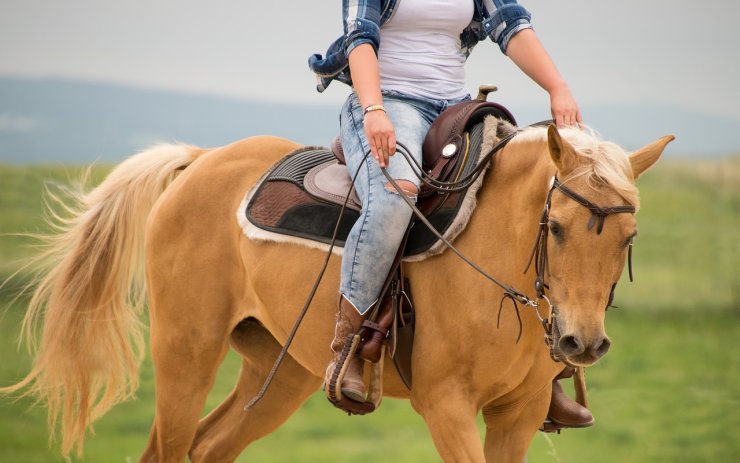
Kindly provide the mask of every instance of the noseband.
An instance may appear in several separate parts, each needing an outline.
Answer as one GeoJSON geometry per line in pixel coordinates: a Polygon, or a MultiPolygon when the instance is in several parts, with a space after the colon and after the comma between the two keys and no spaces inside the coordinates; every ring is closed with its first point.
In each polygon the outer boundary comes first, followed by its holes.
{"type": "MultiPolygon", "coordinates": [[[[636,213],[636,208],[631,205],[625,205],[610,207],[602,207],[595,204],[571,190],[559,181],[556,174],[551,179],[544,208],[540,219],[537,237],[531,254],[524,272],[526,273],[534,261],[537,276],[535,280],[535,288],[538,300],[544,299],[550,307],[549,314],[545,319],[538,312],[538,304],[534,305],[535,310],[545,330],[545,342],[550,350],[551,357],[556,361],[564,361],[556,357],[554,342],[554,330],[558,329],[556,321],[557,313],[557,308],[551,304],[545,293],[549,287],[545,282],[545,272],[548,263],[547,256],[547,241],[549,229],[549,218],[552,195],[556,189],[572,200],[587,208],[592,214],[587,225],[587,230],[592,230],[596,224],[596,234],[602,234],[605,218],[610,215],[622,213],[636,213]]],[[[630,281],[633,281],[632,262],[632,241],[630,239],[628,253],[628,265],[630,281]]],[[[617,282],[613,282],[607,307],[611,306],[617,282]]]]}

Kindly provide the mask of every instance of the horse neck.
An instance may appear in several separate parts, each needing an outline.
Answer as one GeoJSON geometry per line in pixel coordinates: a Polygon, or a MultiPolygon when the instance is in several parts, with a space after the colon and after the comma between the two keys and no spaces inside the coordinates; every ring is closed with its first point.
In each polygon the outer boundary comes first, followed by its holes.
{"type": "MultiPolygon", "coordinates": [[[[479,192],[476,210],[465,231],[459,238],[462,250],[499,280],[534,298],[534,270],[523,273],[535,241],[540,218],[546,197],[549,179],[556,171],[548,153],[546,141],[527,141],[519,142],[515,139],[496,156],[479,192]]],[[[491,284],[484,287],[485,297],[495,299],[501,297],[499,288],[491,284]]]]}
{"type": "Polygon", "coordinates": [[[499,222],[490,223],[496,234],[494,242],[511,243],[505,246],[520,248],[518,254],[528,254],[533,243],[546,197],[549,181],[556,169],[551,160],[545,138],[541,139],[518,141],[514,139],[495,159],[480,195],[478,208],[487,211],[480,215],[495,217],[499,222]],[[522,247],[521,242],[527,244],[522,247]]]}
{"type": "MultiPolygon", "coordinates": [[[[482,356],[510,374],[505,381],[513,384],[522,381],[529,371],[549,362],[546,349],[542,349],[542,327],[538,320],[520,304],[523,332],[521,342],[516,342],[519,326],[516,315],[509,312],[510,304],[505,302],[500,327],[497,328],[497,311],[503,294],[501,288],[486,280],[475,277],[474,272],[453,253],[447,251],[438,259],[431,259],[412,269],[412,283],[433,296],[418,297],[423,302],[417,305],[418,320],[434,320],[433,325],[441,327],[437,331],[430,329],[436,343],[442,337],[466,341],[460,351],[463,357],[478,358],[482,356]],[[447,285],[440,289],[439,276],[443,274],[447,285]],[[459,308],[465,308],[464,317],[460,316],[459,308]],[[424,311],[434,314],[427,318],[424,311]],[[474,352],[463,351],[469,346],[474,352]]],[[[465,230],[454,242],[460,251],[498,280],[533,298],[535,271],[523,272],[536,237],[537,229],[547,190],[548,180],[556,170],[548,155],[546,143],[521,143],[513,141],[496,156],[477,196],[477,207],[465,230]]]]}
{"type": "MultiPolygon", "coordinates": [[[[544,205],[549,179],[556,170],[550,158],[545,140],[525,141],[520,142],[515,139],[493,158],[492,164],[477,195],[477,206],[464,231],[455,241],[455,245],[465,254],[499,280],[527,293],[532,293],[534,274],[531,270],[526,276],[522,273],[534,243],[541,213],[544,205]]],[[[461,278],[456,283],[465,286],[469,277],[465,264],[451,253],[446,253],[445,258],[431,264],[436,270],[455,275],[452,279],[461,278]]],[[[497,297],[494,293],[501,290],[492,284],[479,289],[485,291],[485,297],[497,297]]]]}

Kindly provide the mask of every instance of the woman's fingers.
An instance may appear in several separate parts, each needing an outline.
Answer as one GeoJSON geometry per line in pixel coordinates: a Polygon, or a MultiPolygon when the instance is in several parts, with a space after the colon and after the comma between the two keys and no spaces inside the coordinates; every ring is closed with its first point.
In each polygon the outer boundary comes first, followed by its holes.
{"type": "Polygon", "coordinates": [[[387,165],[387,148],[384,148],[382,140],[378,140],[377,148],[379,153],[379,157],[377,159],[381,167],[386,167],[387,165]]]}
{"type": "Polygon", "coordinates": [[[565,127],[569,127],[573,126],[580,127],[582,123],[582,118],[579,110],[577,108],[570,111],[566,111],[556,112],[553,114],[557,127],[561,128],[565,127]]]}
{"type": "Polygon", "coordinates": [[[379,161],[379,157],[378,150],[374,142],[371,141],[370,143],[370,147],[371,153],[373,157],[376,161],[379,161]]]}
{"type": "Polygon", "coordinates": [[[550,91],[551,107],[551,112],[557,126],[561,128],[563,127],[574,126],[580,127],[582,123],[582,117],[578,105],[566,84],[554,88],[550,91]]]}
{"type": "Polygon", "coordinates": [[[381,167],[387,167],[388,163],[388,158],[395,153],[396,144],[394,128],[390,120],[384,112],[380,111],[374,111],[365,115],[365,130],[372,154],[381,167]]]}
{"type": "Polygon", "coordinates": [[[394,133],[392,131],[390,134],[380,137],[380,142],[379,144],[382,155],[383,162],[380,167],[386,167],[389,161],[389,157],[394,155],[396,150],[396,146],[394,133]]]}

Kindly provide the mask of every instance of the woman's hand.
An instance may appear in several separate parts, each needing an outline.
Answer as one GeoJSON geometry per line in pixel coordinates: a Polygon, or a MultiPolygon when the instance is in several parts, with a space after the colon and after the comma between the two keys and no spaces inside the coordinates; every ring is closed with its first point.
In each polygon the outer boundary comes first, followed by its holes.
{"type": "Polygon", "coordinates": [[[387,167],[389,161],[389,157],[395,154],[396,146],[395,131],[392,123],[385,112],[381,110],[367,112],[364,116],[364,127],[367,138],[373,157],[379,163],[380,167],[387,167]]]}
{"type": "Polygon", "coordinates": [[[557,127],[576,126],[580,127],[583,121],[578,105],[567,86],[564,82],[562,85],[554,87],[550,92],[551,114],[556,123],[557,127]]]}

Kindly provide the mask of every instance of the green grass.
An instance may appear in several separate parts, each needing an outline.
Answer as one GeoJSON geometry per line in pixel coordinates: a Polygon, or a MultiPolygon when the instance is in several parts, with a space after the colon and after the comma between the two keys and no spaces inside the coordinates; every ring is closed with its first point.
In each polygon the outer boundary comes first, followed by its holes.
{"type": "Polygon", "coordinates": [[[660,163],[638,180],[642,199],[642,207],[638,214],[639,234],[635,241],[634,254],[635,284],[625,283],[625,277],[620,284],[618,294],[620,303],[627,307],[637,306],[652,310],[694,312],[699,305],[702,311],[737,311],[740,307],[740,238],[740,156],[722,160],[701,162],[677,161],[660,163]]]}
{"type": "MultiPolygon", "coordinates": [[[[643,203],[639,214],[640,234],[635,244],[635,284],[624,280],[619,285],[616,304],[622,308],[608,311],[606,328],[615,345],[598,366],[588,369],[589,399],[598,423],[592,428],[536,437],[529,454],[529,462],[667,462],[740,461],[740,349],[733,343],[740,338],[740,242],[737,231],[740,227],[740,157],[716,161],[664,161],[640,180],[643,203]]],[[[366,417],[347,417],[330,406],[320,393],[315,395],[278,431],[249,447],[238,461],[275,462],[320,462],[336,459],[352,462],[369,459],[391,462],[431,462],[440,461],[422,420],[405,401],[385,400],[379,411],[366,417]]],[[[42,231],[42,186],[79,177],[80,168],[0,167],[0,279],[18,269],[18,261],[32,251],[30,239],[5,234],[42,231]]],[[[96,434],[87,440],[83,461],[97,463],[136,461],[146,442],[153,414],[154,385],[151,361],[147,358],[142,368],[141,383],[136,400],[119,405],[95,425],[96,434]]],[[[24,400],[0,399],[0,462],[64,462],[48,444],[44,411],[24,400]]],[[[0,305],[8,309],[0,313],[0,385],[12,384],[29,371],[30,361],[24,351],[16,351],[20,320],[24,309],[24,299],[8,304],[17,287],[11,283],[0,292],[0,305]]],[[[216,406],[230,391],[239,367],[238,355],[230,353],[223,365],[204,412],[216,406]]],[[[107,168],[94,169],[93,178],[101,178],[107,168]]]]}
{"type": "Polygon", "coordinates": [[[43,192],[47,189],[58,194],[68,185],[79,185],[83,179],[88,178],[93,184],[103,179],[111,167],[99,166],[88,169],[74,166],[36,166],[32,167],[0,165],[0,279],[3,281],[20,266],[21,259],[33,252],[32,246],[37,242],[25,235],[50,231],[44,225],[45,201],[43,192]]]}

